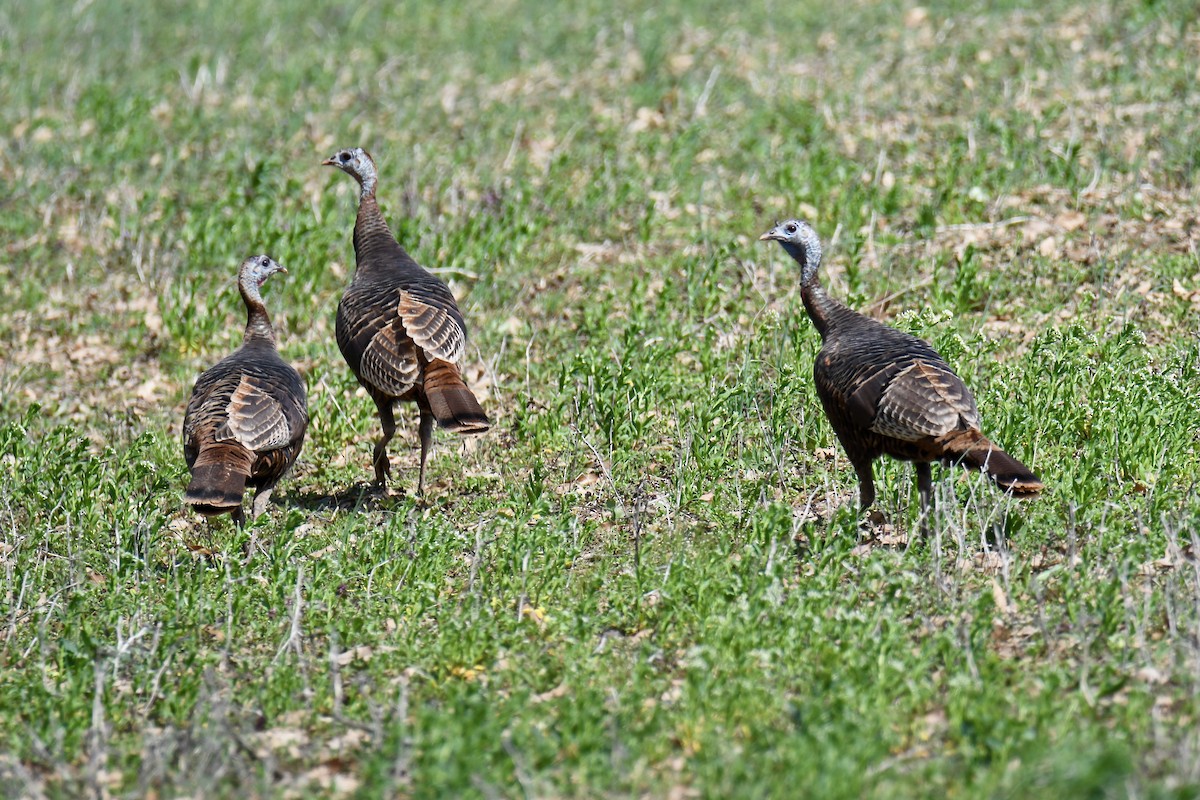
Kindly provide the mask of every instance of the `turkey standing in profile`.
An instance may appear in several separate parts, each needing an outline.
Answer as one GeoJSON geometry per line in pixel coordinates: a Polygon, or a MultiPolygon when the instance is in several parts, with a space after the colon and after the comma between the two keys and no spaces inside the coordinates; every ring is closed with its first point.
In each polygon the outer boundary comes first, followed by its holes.
{"type": "Polygon", "coordinates": [[[417,263],[394,238],[376,203],[377,168],[371,156],[359,147],[343,150],[323,162],[350,174],[360,185],[359,207],[353,237],[357,267],[352,281],[339,303],[336,321],[336,339],[345,360],[377,406],[383,432],[374,450],[373,461],[377,483],[385,489],[390,470],[386,447],[395,432],[394,405],[397,401],[415,401],[420,411],[419,434],[421,447],[418,494],[422,494],[425,469],[435,419],[442,428],[457,433],[483,433],[491,426],[486,414],[461,377],[458,364],[464,353],[466,326],[448,286],[417,263]]]}
{"type": "Polygon", "coordinates": [[[291,467],[301,450],[308,421],[305,387],[298,372],[278,355],[275,336],[259,291],[269,275],[287,270],[264,254],[243,261],[239,271],[239,290],[249,313],[242,346],[198,377],[185,413],[183,432],[184,456],[192,477],[185,494],[185,502],[207,517],[230,512],[238,526],[246,524],[242,501],[246,484],[257,488],[251,512],[254,517],[263,512],[276,484],[291,467]]]}
{"type": "Polygon", "coordinates": [[[859,314],[826,294],[817,277],[822,255],[820,240],[811,226],[801,220],[787,220],[761,236],[760,240],[776,240],[801,267],[801,293],[804,304],[823,341],[814,365],[814,379],[824,410],[859,479],[861,507],[865,509],[874,503],[873,461],[881,455],[914,462],[925,530],[932,499],[931,462],[956,463],[985,471],[998,486],[1020,497],[1037,496],[1044,484],[1032,471],[988,440],[981,432],[976,402],[967,387],[927,342],[859,314]]]}

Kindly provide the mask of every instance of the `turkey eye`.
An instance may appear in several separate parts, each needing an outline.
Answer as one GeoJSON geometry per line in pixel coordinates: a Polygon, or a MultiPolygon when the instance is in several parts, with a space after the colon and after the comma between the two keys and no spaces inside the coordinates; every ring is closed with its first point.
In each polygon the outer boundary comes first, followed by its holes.
{"type": "Polygon", "coordinates": [[[786,228],[787,233],[791,234],[795,233],[797,229],[795,225],[788,225],[786,228]]]}
{"type": "Polygon", "coordinates": [[[262,260],[261,264],[263,267],[267,267],[271,264],[269,258],[265,257],[262,260]]]}
{"type": "Polygon", "coordinates": [[[339,160],[343,163],[347,163],[350,159],[349,153],[344,152],[339,155],[339,160]]]}

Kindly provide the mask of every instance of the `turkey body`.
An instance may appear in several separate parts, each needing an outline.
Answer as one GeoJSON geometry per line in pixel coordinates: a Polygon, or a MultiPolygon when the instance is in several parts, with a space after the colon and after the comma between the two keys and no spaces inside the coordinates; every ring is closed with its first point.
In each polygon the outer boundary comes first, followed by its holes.
{"type": "Polygon", "coordinates": [[[386,448],[395,431],[394,405],[398,402],[414,402],[419,409],[421,450],[418,492],[423,492],[425,465],[432,442],[433,424],[455,433],[482,433],[490,428],[490,420],[462,378],[458,365],[463,357],[466,339],[466,323],[447,285],[415,261],[394,238],[379,209],[375,197],[376,172],[373,160],[361,147],[343,151],[324,163],[336,166],[356,178],[362,189],[353,238],[356,261],[355,275],[339,303],[335,329],[338,346],[351,370],[375,403],[383,432],[377,443],[373,459],[377,482],[385,487],[390,470],[386,448]]]}
{"type": "MultiPolygon", "coordinates": [[[[192,477],[185,493],[185,503],[207,517],[229,512],[238,524],[244,524],[243,497],[247,486],[257,489],[251,512],[255,517],[263,511],[277,482],[290,470],[301,450],[308,422],[305,386],[298,372],[281,358],[258,289],[265,277],[243,275],[240,285],[250,314],[242,346],[206,371],[196,381],[185,414],[182,432],[185,460],[192,477]]],[[[255,257],[269,262],[280,272],[279,266],[265,257],[255,257]]]]}
{"type": "Polygon", "coordinates": [[[873,462],[882,455],[918,464],[918,486],[924,497],[931,488],[928,464],[935,461],[984,470],[1002,488],[1019,495],[1037,494],[1043,485],[1026,467],[986,439],[980,431],[980,417],[975,399],[962,380],[926,341],[845,309],[846,315],[834,315],[814,363],[814,382],[826,416],[860,479],[860,503],[864,508],[874,503],[873,462]]]}
{"type": "Polygon", "coordinates": [[[1002,489],[1022,498],[1035,496],[1045,487],[1037,475],[982,435],[976,401],[962,380],[927,342],[860,314],[826,294],[816,275],[821,257],[820,241],[812,227],[798,220],[788,220],[763,235],[761,239],[777,240],[802,267],[801,294],[807,313],[823,339],[813,368],[815,386],[827,418],[857,474],[862,508],[874,504],[873,462],[882,455],[915,463],[924,524],[932,505],[931,463],[937,461],[982,470],[1002,489]]]}

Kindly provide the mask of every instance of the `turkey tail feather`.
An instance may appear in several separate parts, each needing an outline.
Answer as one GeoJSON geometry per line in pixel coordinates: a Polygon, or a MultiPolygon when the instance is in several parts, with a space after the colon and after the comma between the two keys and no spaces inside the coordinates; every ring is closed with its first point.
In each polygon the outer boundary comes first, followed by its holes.
{"type": "Polygon", "coordinates": [[[220,443],[201,449],[191,470],[191,480],[185,492],[184,502],[194,507],[197,512],[210,516],[229,512],[241,507],[247,481],[251,473],[252,455],[238,444],[220,443]]]}
{"type": "Polygon", "coordinates": [[[441,428],[458,433],[481,433],[490,429],[490,421],[475,397],[463,381],[455,364],[440,360],[435,360],[426,365],[424,372],[424,393],[431,411],[441,428]]]}
{"type": "Polygon", "coordinates": [[[1042,480],[1025,465],[1005,452],[976,430],[957,433],[944,442],[946,457],[969,468],[983,470],[1001,489],[1011,492],[1014,496],[1029,498],[1037,496],[1044,488],[1042,480]]]}

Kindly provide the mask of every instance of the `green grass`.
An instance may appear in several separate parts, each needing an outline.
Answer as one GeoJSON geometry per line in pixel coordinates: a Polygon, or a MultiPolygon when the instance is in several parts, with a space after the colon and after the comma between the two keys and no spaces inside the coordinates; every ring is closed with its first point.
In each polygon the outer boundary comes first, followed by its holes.
{"type": "Polygon", "coordinates": [[[1200,165],[1194,8],[1185,2],[856,4],[580,3],[569,8],[514,0],[457,4],[176,4],[158,9],[101,0],[88,3],[18,3],[0,13],[0,269],[0,796],[796,797],[1193,797],[1200,791],[1200,571],[1196,570],[1200,421],[1200,277],[1194,221],[1200,165]],[[794,213],[810,218],[827,243],[826,283],[837,297],[933,342],[976,392],[987,434],[1039,470],[1050,488],[1039,501],[1014,503],[972,474],[935,469],[939,509],[931,540],[917,538],[912,467],[888,461],[876,466],[884,526],[859,527],[854,476],[821,411],[810,377],[819,338],[802,311],[795,266],[757,234],[794,213]],[[423,502],[412,497],[418,448],[411,408],[391,449],[396,493],[382,501],[363,493],[378,422],[333,343],[334,307],[353,270],[354,183],[319,162],[340,147],[362,144],[380,161],[380,203],[395,233],[425,265],[446,269],[471,331],[467,370],[495,427],[470,443],[439,434],[423,502]],[[245,316],[233,283],[239,261],[262,251],[290,268],[264,290],[285,354],[306,376],[312,422],[300,461],[266,515],[244,532],[185,513],[179,424],[195,375],[238,345],[245,316]]]}

